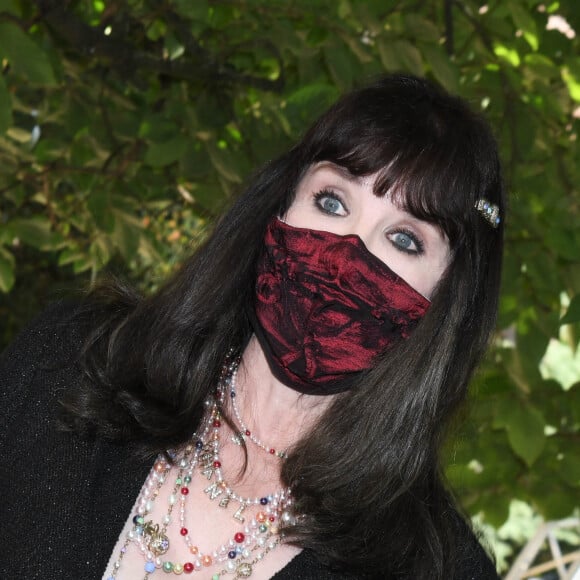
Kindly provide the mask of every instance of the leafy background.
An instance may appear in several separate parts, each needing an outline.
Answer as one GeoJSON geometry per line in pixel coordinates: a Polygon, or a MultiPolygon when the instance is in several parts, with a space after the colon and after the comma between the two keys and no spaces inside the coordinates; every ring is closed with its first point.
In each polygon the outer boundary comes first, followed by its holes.
{"type": "Polygon", "coordinates": [[[511,200],[500,320],[495,344],[474,385],[474,399],[469,416],[447,448],[448,475],[467,511],[487,528],[503,570],[540,518],[560,518],[578,511],[580,479],[580,358],[578,348],[580,324],[579,131],[580,107],[580,4],[575,0],[420,0],[35,0],[0,0],[0,342],[6,344],[22,324],[51,300],[91,282],[103,268],[123,272],[144,290],[152,290],[203,238],[207,228],[256,167],[286,149],[340,93],[383,71],[406,71],[430,77],[465,98],[489,118],[499,138],[511,200]]]}

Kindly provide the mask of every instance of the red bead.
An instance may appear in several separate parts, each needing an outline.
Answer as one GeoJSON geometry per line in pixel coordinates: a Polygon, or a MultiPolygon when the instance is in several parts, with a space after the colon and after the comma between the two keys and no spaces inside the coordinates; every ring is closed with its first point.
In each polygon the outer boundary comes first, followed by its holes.
{"type": "Polygon", "coordinates": [[[245,536],[243,533],[239,532],[237,533],[236,533],[234,537],[234,541],[237,543],[241,543],[245,540],[245,536]]]}
{"type": "Polygon", "coordinates": [[[251,435],[251,431],[250,430],[246,430],[245,433],[245,435],[249,437],[251,435]]]}
{"type": "Polygon", "coordinates": [[[216,418],[213,422],[213,426],[217,428],[219,428],[221,426],[221,422],[217,419],[216,418]]]}
{"type": "Polygon", "coordinates": [[[182,487],[181,490],[181,494],[183,495],[187,495],[189,493],[189,489],[186,487],[182,487]]]}
{"type": "Polygon", "coordinates": [[[186,536],[188,533],[188,529],[184,527],[183,526],[180,530],[180,534],[183,536],[186,536]]]}
{"type": "Polygon", "coordinates": [[[220,468],[221,466],[221,462],[216,460],[216,461],[213,462],[213,467],[216,468],[220,468]]]}
{"type": "Polygon", "coordinates": [[[271,516],[273,515],[269,516],[269,518],[268,518],[270,522],[274,522],[276,518],[274,517],[276,516],[271,516]]]}
{"type": "Polygon", "coordinates": [[[184,572],[190,574],[188,573],[192,573],[194,569],[194,565],[190,562],[186,562],[183,566],[184,572]]]}
{"type": "Polygon", "coordinates": [[[275,449],[271,448],[269,450],[270,455],[271,454],[275,454],[275,449]]]}

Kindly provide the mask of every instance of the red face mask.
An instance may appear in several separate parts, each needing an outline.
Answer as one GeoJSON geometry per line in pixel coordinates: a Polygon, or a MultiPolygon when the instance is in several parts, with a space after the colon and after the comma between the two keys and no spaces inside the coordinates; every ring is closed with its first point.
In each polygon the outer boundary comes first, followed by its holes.
{"type": "Polygon", "coordinates": [[[408,336],[429,307],[430,302],[410,286],[368,250],[357,235],[342,236],[327,232],[289,226],[274,218],[266,230],[265,248],[258,262],[255,307],[254,329],[274,375],[282,382],[300,392],[310,394],[330,394],[347,390],[360,372],[372,367],[375,357],[395,341],[408,336]]]}

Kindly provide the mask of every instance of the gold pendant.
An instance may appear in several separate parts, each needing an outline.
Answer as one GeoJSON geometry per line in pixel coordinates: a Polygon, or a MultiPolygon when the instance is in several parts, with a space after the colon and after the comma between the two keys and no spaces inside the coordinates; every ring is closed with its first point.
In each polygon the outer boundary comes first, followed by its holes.
{"type": "Polygon", "coordinates": [[[215,471],[215,468],[212,466],[202,469],[201,472],[201,474],[205,476],[210,481],[215,471]]]}
{"type": "Polygon", "coordinates": [[[246,504],[241,504],[234,514],[233,517],[241,523],[245,523],[245,519],[242,515],[244,511],[246,508],[246,504]]]}
{"type": "Polygon", "coordinates": [[[226,496],[220,500],[219,504],[218,504],[220,508],[227,508],[231,497],[232,496],[228,495],[226,496]]]}
{"type": "Polygon", "coordinates": [[[213,500],[223,493],[223,490],[218,482],[215,482],[208,487],[203,491],[209,495],[210,500],[213,500]]]}
{"type": "Polygon", "coordinates": [[[253,571],[252,569],[252,565],[250,563],[246,562],[241,562],[238,566],[236,570],[236,577],[239,578],[246,578],[250,577],[253,571]]]}
{"type": "Polygon", "coordinates": [[[169,550],[170,544],[168,537],[164,533],[159,530],[159,524],[152,525],[154,524],[151,520],[144,525],[143,530],[144,534],[146,537],[146,545],[156,556],[160,556],[164,554],[169,550]]]}

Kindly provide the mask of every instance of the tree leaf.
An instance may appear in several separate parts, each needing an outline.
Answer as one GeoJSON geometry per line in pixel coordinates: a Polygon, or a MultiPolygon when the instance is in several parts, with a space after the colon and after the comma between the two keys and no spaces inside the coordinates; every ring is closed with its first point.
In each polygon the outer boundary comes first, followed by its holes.
{"type": "Polygon", "coordinates": [[[178,161],[184,153],[186,149],[188,141],[186,137],[178,134],[178,136],[168,141],[157,143],[151,143],[145,156],[144,162],[153,167],[163,167],[169,165],[178,161]]]}
{"type": "Polygon", "coordinates": [[[2,135],[12,126],[12,103],[10,95],[3,76],[0,74],[0,135],[2,135]]]}
{"type": "Polygon", "coordinates": [[[410,13],[405,15],[404,21],[408,30],[415,39],[422,41],[427,41],[435,43],[438,43],[442,35],[441,32],[433,22],[417,14],[410,13]]]}
{"type": "Polygon", "coordinates": [[[17,238],[26,244],[41,250],[53,250],[60,249],[65,242],[62,236],[57,232],[52,231],[52,226],[48,219],[41,216],[28,219],[16,219],[8,223],[6,227],[10,230],[12,237],[17,238]]]}
{"type": "Polygon", "coordinates": [[[4,56],[10,63],[16,72],[22,75],[30,82],[36,84],[52,86],[57,84],[57,83],[51,63],[46,53],[25,33],[15,24],[11,22],[0,22],[0,56],[4,56]]]}
{"type": "Polygon", "coordinates": [[[580,294],[573,297],[564,316],[560,321],[560,325],[567,324],[571,324],[575,323],[580,322],[580,294]]]}
{"type": "Polygon", "coordinates": [[[458,84],[459,76],[457,67],[444,52],[440,46],[436,45],[426,45],[421,49],[431,69],[434,76],[448,91],[456,93],[458,90],[458,84]]]}
{"type": "Polygon", "coordinates": [[[525,461],[528,466],[532,465],[540,455],[545,445],[545,436],[544,431],[545,425],[545,421],[541,412],[537,409],[530,405],[521,406],[515,405],[513,409],[506,427],[510,444],[514,452],[525,461]]]}
{"type": "Polygon", "coordinates": [[[407,40],[397,40],[394,49],[397,55],[397,57],[404,70],[405,70],[419,76],[424,74],[424,69],[421,54],[417,48],[407,40]]]}
{"type": "Polygon", "coordinates": [[[0,247],[0,291],[4,293],[9,293],[15,283],[14,266],[14,258],[12,254],[4,248],[0,247]]]}
{"type": "Polygon", "coordinates": [[[539,43],[536,24],[530,13],[530,10],[523,7],[520,2],[511,1],[508,3],[511,15],[515,25],[522,32],[524,37],[530,46],[535,51],[537,51],[539,47],[539,43]]]}
{"type": "Polygon", "coordinates": [[[87,203],[87,207],[91,213],[98,227],[102,230],[109,233],[113,231],[115,222],[114,216],[112,210],[111,196],[109,191],[100,190],[91,192],[87,203]]]}

